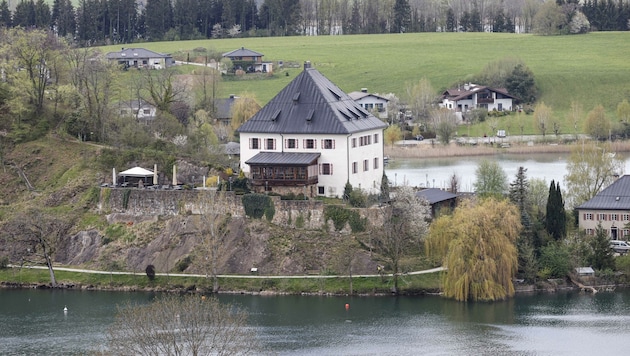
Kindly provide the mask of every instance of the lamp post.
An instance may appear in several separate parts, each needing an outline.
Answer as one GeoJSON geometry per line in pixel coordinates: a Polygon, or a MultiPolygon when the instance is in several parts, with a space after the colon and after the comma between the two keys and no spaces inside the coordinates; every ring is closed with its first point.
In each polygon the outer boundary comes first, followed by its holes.
{"type": "Polygon", "coordinates": [[[229,180],[229,190],[232,191],[232,178],[230,175],[229,180]]]}

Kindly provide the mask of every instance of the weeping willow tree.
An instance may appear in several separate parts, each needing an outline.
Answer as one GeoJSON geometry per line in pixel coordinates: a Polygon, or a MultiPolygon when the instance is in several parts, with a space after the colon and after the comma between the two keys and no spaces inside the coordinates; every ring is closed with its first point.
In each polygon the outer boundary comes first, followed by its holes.
{"type": "Polygon", "coordinates": [[[516,207],[506,200],[499,200],[489,198],[477,203],[470,201],[463,202],[452,214],[439,217],[431,226],[429,235],[425,242],[428,256],[440,259],[448,270],[443,276],[443,289],[445,296],[460,301],[490,301],[503,299],[515,295],[512,280],[517,270],[518,261],[517,256],[516,241],[521,228],[520,216],[516,207]]]}

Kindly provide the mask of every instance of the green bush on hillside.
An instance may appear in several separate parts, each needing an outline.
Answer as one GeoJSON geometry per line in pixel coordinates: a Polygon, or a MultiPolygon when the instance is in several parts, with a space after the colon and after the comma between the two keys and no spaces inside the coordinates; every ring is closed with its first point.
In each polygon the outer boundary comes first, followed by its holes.
{"type": "Polygon", "coordinates": [[[262,218],[263,214],[270,222],[272,220],[275,213],[273,202],[269,196],[262,194],[245,194],[242,198],[243,205],[246,215],[252,218],[258,219],[262,218]]]}

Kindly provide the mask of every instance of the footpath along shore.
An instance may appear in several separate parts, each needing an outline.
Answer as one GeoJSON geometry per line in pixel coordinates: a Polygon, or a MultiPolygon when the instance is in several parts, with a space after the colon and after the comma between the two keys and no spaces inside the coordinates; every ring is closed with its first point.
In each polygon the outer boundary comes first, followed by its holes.
{"type": "MultiPolygon", "coordinates": [[[[511,140],[507,142],[494,138],[493,143],[483,143],[474,145],[466,144],[459,144],[452,142],[447,146],[440,144],[435,140],[432,144],[431,140],[417,141],[409,140],[397,142],[395,145],[386,145],[384,148],[384,155],[390,158],[428,158],[494,155],[501,153],[523,154],[540,153],[569,153],[575,148],[589,142],[580,140],[569,143],[560,143],[556,141],[548,140],[548,142],[528,141],[527,138],[520,140],[511,140]]],[[[630,141],[615,141],[610,144],[613,152],[621,153],[630,152],[630,141]]]]}

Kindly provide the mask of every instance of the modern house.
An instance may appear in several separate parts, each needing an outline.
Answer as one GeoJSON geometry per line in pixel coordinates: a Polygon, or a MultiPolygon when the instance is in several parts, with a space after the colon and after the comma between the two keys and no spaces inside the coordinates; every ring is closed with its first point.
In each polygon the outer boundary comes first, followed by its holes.
{"type": "Polygon", "coordinates": [[[132,100],[128,101],[122,101],[118,103],[119,107],[119,114],[122,116],[129,116],[135,118],[137,121],[147,123],[155,119],[157,110],[156,107],[143,100],[132,100]]]}
{"type": "Polygon", "coordinates": [[[160,69],[169,67],[175,64],[173,57],[169,54],[164,54],[155,52],[142,48],[123,48],[118,52],[110,52],[106,54],[106,58],[110,61],[114,61],[126,68],[143,68],[160,69]]]}
{"type": "Polygon", "coordinates": [[[503,110],[511,111],[514,106],[514,102],[517,98],[511,95],[504,89],[500,89],[468,83],[459,88],[445,90],[441,97],[441,101],[440,106],[455,111],[459,113],[468,111],[474,109],[485,109],[489,111],[505,111],[503,110]]]}
{"type": "Polygon", "coordinates": [[[256,191],[271,191],[282,193],[304,194],[311,197],[316,196],[342,197],[346,182],[369,193],[379,193],[383,171],[383,130],[387,125],[366,110],[318,71],[311,67],[310,62],[306,62],[303,71],[255,115],[239,127],[240,141],[240,165],[256,191]]]}
{"type": "Polygon", "coordinates": [[[362,88],[361,91],[355,91],[348,94],[351,98],[357,102],[360,106],[369,111],[374,113],[377,112],[379,118],[384,119],[388,117],[388,107],[389,99],[378,95],[369,93],[367,88],[362,88]]]}
{"type": "Polygon", "coordinates": [[[630,175],[624,175],[618,179],[591,199],[577,207],[579,229],[584,231],[587,235],[594,235],[597,227],[600,223],[603,228],[612,240],[627,240],[630,236],[630,203],[630,175]]]}
{"type": "Polygon", "coordinates": [[[249,73],[254,72],[270,73],[273,72],[273,67],[272,63],[262,61],[263,54],[258,52],[241,47],[241,48],[223,54],[223,57],[228,58],[232,61],[234,70],[240,69],[249,73]]]}

